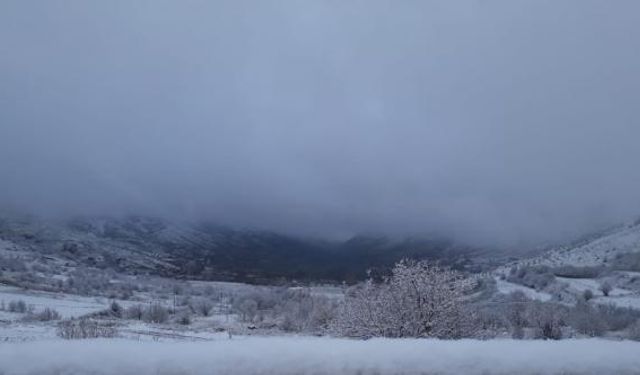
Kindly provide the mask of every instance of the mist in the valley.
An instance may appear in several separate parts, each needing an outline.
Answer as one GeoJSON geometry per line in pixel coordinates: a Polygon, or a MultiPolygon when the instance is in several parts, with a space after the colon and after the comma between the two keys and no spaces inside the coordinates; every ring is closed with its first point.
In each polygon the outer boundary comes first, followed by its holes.
{"type": "Polygon", "coordinates": [[[383,1],[345,0],[295,1],[97,1],[31,2],[8,0],[0,2],[0,205],[6,209],[46,215],[145,214],[184,219],[206,219],[233,226],[262,228],[300,235],[339,238],[356,234],[423,235],[442,234],[473,243],[513,245],[562,240],[598,227],[640,216],[640,22],[640,2],[585,0],[545,1],[383,1]]]}

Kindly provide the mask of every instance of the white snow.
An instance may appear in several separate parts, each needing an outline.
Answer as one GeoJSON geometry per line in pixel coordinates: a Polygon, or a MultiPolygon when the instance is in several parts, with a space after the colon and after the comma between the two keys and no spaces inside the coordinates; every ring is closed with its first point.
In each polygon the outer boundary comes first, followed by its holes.
{"type": "Polygon", "coordinates": [[[470,340],[448,341],[408,339],[374,339],[366,341],[327,338],[277,337],[242,337],[208,342],[143,342],[119,339],[70,341],[54,340],[0,344],[0,372],[7,375],[36,374],[95,374],[114,375],[179,374],[183,375],[228,374],[479,374],[640,374],[640,343],[628,341],[582,340],[547,341],[524,341],[502,340],[482,341],[470,340]]]}
{"type": "Polygon", "coordinates": [[[528,298],[535,300],[544,301],[542,302],[551,300],[551,295],[543,292],[539,292],[534,289],[530,288],[517,284],[506,281],[496,277],[496,285],[499,292],[505,294],[509,294],[513,292],[520,291],[524,293],[528,298]]]}
{"type": "Polygon", "coordinates": [[[615,305],[619,307],[625,307],[637,309],[640,309],[640,295],[636,294],[635,295],[613,296],[606,297],[602,296],[594,298],[592,301],[599,304],[611,304],[615,305]]]}
{"type": "Polygon", "coordinates": [[[640,294],[633,291],[621,288],[614,288],[610,291],[609,296],[604,296],[602,292],[599,290],[601,282],[597,280],[587,278],[583,279],[558,277],[556,279],[561,282],[568,284],[570,291],[577,295],[581,295],[586,290],[591,290],[595,296],[591,301],[598,304],[612,304],[621,307],[628,307],[638,309],[640,309],[640,294]]]}
{"type": "Polygon", "coordinates": [[[0,301],[4,301],[6,305],[11,301],[23,300],[28,305],[32,305],[37,312],[47,307],[57,310],[63,318],[78,317],[90,313],[102,310],[108,307],[108,304],[99,302],[94,298],[63,294],[43,292],[27,291],[13,287],[0,285],[0,301]]]}
{"type": "Polygon", "coordinates": [[[640,251],[640,225],[630,225],[622,227],[603,236],[576,247],[553,250],[538,258],[536,263],[552,266],[566,265],[583,266],[597,266],[601,265],[608,259],[613,259],[617,254],[621,254],[640,251]]]}
{"type": "MultiPolygon", "coordinates": [[[[576,278],[556,277],[556,280],[563,282],[569,285],[569,288],[576,292],[581,293],[586,290],[590,290],[596,295],[604,295],[600,290],[601,282],[597,280],[588,278],[576,278]]],[[[632,294],[633,292],[625,289],[619,288],[613,288],[608,295],[613,296],[622,296],[632,294]]]]}

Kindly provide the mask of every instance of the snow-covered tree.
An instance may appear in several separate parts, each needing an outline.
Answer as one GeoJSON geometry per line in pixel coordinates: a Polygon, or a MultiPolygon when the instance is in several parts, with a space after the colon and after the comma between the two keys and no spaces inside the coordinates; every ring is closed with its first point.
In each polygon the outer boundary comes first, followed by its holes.
{"type": "Polygon", "coordinates": [[[462,297],[471,286],[471,282],[452,270],[422,262],[403,260],[395,265],[390,276],[380,283],[369,280],[349,290],[338,318],[335,323],[335,328],[339,334],[362,337],[374,336],[395,337],[427,337],[450,338],[460,337],[465,329],[466,320],[463,310],[462,297]]]}
{"type": "Polygon", "coordinates": [[[601,284],[599,289],[603,292],[604,296],[608,296],[612,289],[612,287],[610,283],[605,281],[601,284]]]}

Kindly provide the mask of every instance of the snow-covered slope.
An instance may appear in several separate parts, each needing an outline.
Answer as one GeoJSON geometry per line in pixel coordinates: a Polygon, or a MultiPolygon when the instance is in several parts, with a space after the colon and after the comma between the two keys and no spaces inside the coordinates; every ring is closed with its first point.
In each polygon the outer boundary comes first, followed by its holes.
{"type": "Polygon", "coordinates": [[[638,266],[638,259],[636,255],[640,253],[640,221],[634,223],[620,226],[587,238],[579,242],[550,250],[536,256],[512,261],[496,269],[495,273],[499,289],[503,293],[523,288],[523,283],[526,294],[535,299],[542,300],[537,294],[543,292],[555,296],[554,300],[565,303],[581,299],[588,290],[592,293],[591,302],[597,304],[610,304],[622,307],[640,308],[640,273],[633,272],[638,266]],[[526,281],[518,275],[538,272],[544,273],[549,276],[548,284],[540,290],[531,289],[531,278],[526,281]],[[605,295],[601,288],[606,282],[612,290],[605,295]],[[548,266],[548,270],[537,266],[548,266]],[[519,285],[508,282],[513,281],[519,285]]]}
{"type": "Polygon", "coordinates": [[[544,258],[543,264],[555,265],[598,266],[611,260],[619,254],[638,252],[640,251],[640,225],[636,224],[631,224],[620,228],[599,238],[593,240],[581,245],[571,248],[565,248],[557,249],[548,253],[544,258]]]}
{"type": "Polygon", "coordinates": [[[485,257],[475,249],[460,245],[441,239],[413,239],[359,238],[346,241],[334,241],[303,238],[261,230],[228,228],[206,222],[188,222],[141,216],[109,217],[88,217],[54,220],[29,217],[4,217],[0,213],[0,269],[9,270],[16,267],[2,267],[3,260],[9,259],[56,267],[58,275],[61,268],[88,267],[128,274],[149,274],[166,277],[186,277],[194,279],[267,283],[283,279],[302,281],[330,281],[357,280],[365,277],[367,269],[388,267],[405,257],[433,259],[447,265],[470,268],[485,257]]]}
{"type": "Polygon", "coordinates": [[[640,252],[640,222],[633,223],[617,227],[600,235],[573,245],[566,246],[555,248],[535,257],[512,262],[507,266],[518,265],[545,265],[554,267],[559,266],[575,266],[579,267],[590,266],[600,266],[605,265],[613,260],[618,256],[623,254],[640,252]]]}

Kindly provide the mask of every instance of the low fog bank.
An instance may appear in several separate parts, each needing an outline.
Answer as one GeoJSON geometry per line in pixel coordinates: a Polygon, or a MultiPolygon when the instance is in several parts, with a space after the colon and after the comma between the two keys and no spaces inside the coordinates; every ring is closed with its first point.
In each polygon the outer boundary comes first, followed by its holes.
{"type": "Polygon", "coordinates": [[[0,205],[44,215],[138,214],[213,221],[232,226],[249,227],[323,237],[346,237],[362,232],[399,235],[439,233],[470,242],[513,245],[568,239],[597,227],[627,220],[640,213],[639,113],[640,53],[635,47],[640,2],[620,0],[610,5],[594,0],[540,1],[332,1],[296,2],[228,1],[202,2],[130,1],[41,3],[7,0],[0,3],[0,205]]]}

